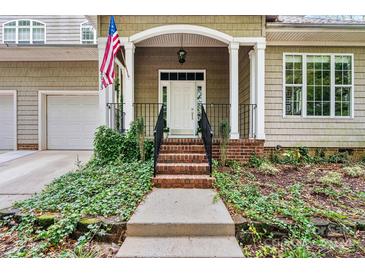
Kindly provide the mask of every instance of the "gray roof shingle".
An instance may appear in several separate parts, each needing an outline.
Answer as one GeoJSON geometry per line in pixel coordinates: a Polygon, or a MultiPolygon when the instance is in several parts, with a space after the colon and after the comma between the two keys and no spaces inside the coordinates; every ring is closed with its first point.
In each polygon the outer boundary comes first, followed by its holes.
{"type": "Polygon", "coordinates": [[[281,15],[276,17],[275,23],[288,24],[311,24],[315,25],[315,24],[348,25],[365,25],[365,14],[363,17],[362,15],[356,16],[345,15],[337,16],[310,15],[290,16],[285,15],[285,16],[281,15]]]}

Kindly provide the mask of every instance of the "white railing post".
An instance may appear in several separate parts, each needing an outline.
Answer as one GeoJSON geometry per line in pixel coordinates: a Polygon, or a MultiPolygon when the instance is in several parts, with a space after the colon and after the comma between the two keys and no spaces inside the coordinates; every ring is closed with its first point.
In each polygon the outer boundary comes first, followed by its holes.
{"type": "Polygon", "coordinates": [[[124,83],[123,92],[123,99],[125,115],[124,119],[125,128],[128,129],[130,128],[130,124],[133,122],[134,118],[134,61],[135,45],[131,42],[127,42],[124,44],[125,50],[125,57],[126,65],[128,72],[128,76],[125,70],[123,72],[123,85],[124,83]]]}
{"type": "Polygon", "coordinates": [[[231,132],[230,139],[239,139],[239,58],[239,43],[235,42],[231,42],[229,45],[229,60],[230,72],[229,70],[230,78],[230,122],[231,132]]]}
{"type": "Polygon", "coordinates": [[[261,140],[265,139],[265,53],[266,43],[257,43],[255,47],[256,55],[256,80],[255,84],[256,86],[256,105],[257,103],[256,112],[256,139],[261,139],[261,140]]]}

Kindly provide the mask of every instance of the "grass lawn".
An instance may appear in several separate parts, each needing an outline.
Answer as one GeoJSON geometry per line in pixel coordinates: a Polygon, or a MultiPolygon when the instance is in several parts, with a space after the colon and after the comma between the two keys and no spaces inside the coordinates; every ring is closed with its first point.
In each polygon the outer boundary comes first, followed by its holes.
{"type": "Polygon", "coordinates": [[[241,232],[247,236],[247,241],[241,244],[245,257],[365,257],[365,231],[353,231],[352,227],[360,220],[365,220],[365,167],[361,164],[332,164],[328,163],[310,164],[273,164],[267,160],[260,160],[258,164],[241,165],[234,162],[225,167],[220,167],[216,164],[214,171],[216,182],[215,186],[233,216],[238,215],[242,216],[251,222],[249,229],[241,232]],[[333,233],[335,237],[323,238],[316,233],[316,229],[313,223],[314,218],[331,221],[342,226],[347,233],[343,235],[333,233]],[[272,231],[259,229],[257,222],[271,225],[287,232],[280,236],[275,235],[272,231]]]}

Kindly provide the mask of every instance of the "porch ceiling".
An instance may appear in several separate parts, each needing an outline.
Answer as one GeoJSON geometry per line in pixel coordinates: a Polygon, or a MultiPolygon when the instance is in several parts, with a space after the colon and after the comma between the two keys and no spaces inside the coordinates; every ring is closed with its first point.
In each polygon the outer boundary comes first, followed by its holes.
{"type": "Polygon", "coordinates": [[[171,34],[166,34],[152,37],[142,41],[136,44],[136,46],[141,47],[179,47],[183,44],[183,47],[226,47],[228,46],[224,43],[215,39],[206,36],[195,34],[189,34],[173,33],[171,34]]]}

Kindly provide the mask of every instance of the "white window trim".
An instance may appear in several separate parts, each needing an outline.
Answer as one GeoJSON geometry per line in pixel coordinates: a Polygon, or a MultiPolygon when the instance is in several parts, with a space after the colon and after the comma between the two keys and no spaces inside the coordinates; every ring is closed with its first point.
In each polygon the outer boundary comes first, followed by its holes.
{"type": "Polygon", "coordinates": [[[96,44],[97,42],[96,31],[94,27],[93,28],[89,21],[85,21],[81,23],[80,26],[80,44],[84,44],[83,41],[82,37],[82,33],[83,25],[86,24],[90,24],[91,28],[92,27],[94,34],[94,39],[93,44],[96,44]]]}
{"type": "Polygon", "coordinates": [[[355,107],[354,100],[355,85],[354,82],[355,78],[354,77],[355,73],[354,68],[354,53],[319,53],[321,52],[313,53],[291,52],[284,52],[282,59],[282,104],[283,118],[296,119],[296,118],[323,119],[354,119],[354,112],[355,114],[354,105],[355,107]],[[326,56],[330,56],[331,68],[331,88],[331,98],[330,96],[331,103],[330,107],[331,107],[329,116],[308,116],[306,107],[307,101],[307,75],[306,66],[307,56],[318,56],[316,55],[326,56]],[[286,101],[286,94],[285,90],[286,84],[285,85],[286,78],[285,61],[285,57],[288,55],[295,55],[302,56],[302,115],[286,115],[286,111],[285,107],[286,101]],[[350,56],[352,59],[352,84],[347,86],[351,87],[350,104],[350,116],[335,116],[335,66],[335,56],[350,56]]]}
{"type": "MultiPolygon", "coordinates": [[[[19,44],[18,30],[19,28],[18,22],[21,21],[29,21],[31,22],[30,31],[30,44],[34,44],[33,43],[33,22],[36,22],[42,24],[44,28],[44,44],[48,43],[47,42],[46,38],[47,36],[47,27],[46,23],[43,22],[38,20],[24,18],[21,19],[11,20],[3,23],[2,28],[2,43],[5,44],[5,30],[6,26],[5,25],[12,22],[16,22],[16,26],[10,26],[16,30],[15,39],[16,39],[15,44],[19,44]]],[[[34,26],[35,27],[41,27],[39,26],[34,26]]],[[[23,44],[26,45],[28,44],[23,44]]]]}
{"type": "Polygon", "coordinates": [[[14,127],[14,140],[13,149],[16,150],[17,150],[17,90],[0,90],[0,97],[4,95],[12,95],[13,97],[13,107],[14,121],[13,119],[14,127]]]}
{"type": "MultiPolygon", "coordinates": [[[[160,80],[160,74],[163,72],[200,72],[204,74],[204,80],[181,80],[180,81],[185,82],[195,82],[197,87],[198,85],[202,86],[202,100],[203,104],[206,104],[206,70],[204,69],[159,69],[158,72],[158,84],[159,82],[158,89],[158,103],[163,103],[162,87],[167,85],[167,94],[171,93],[170,92],[170,85],[172,81],[178,81],[180,80],[175,80],[160,80]]],[[[168,94],[167,105],[167,127],[171,128],[170,121],[170,114],[168,110],[170,109],[170,97],[168,94]]],[[[194,116],[194,123],[196,127],[197,125],[197,103],[196,106],[194,116]]],[[[194,130],[196,133],[196,128],[194,130]]]]}

